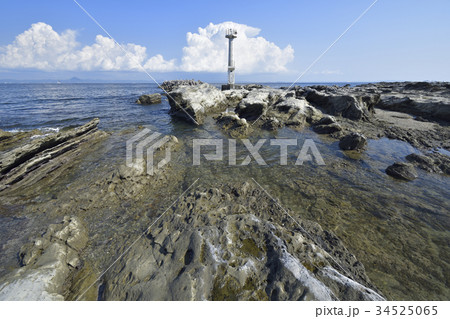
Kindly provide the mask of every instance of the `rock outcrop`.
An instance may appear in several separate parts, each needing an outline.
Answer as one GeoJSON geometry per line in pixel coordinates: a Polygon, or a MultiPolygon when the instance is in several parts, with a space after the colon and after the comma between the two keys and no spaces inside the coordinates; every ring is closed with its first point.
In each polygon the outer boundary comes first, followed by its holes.
{"type": "Polygon", "coordinates": [[[162,96],[158,93],[153,93],[155,94],[145,95],[145,94],[140,96],[136,102],[138,104],[147,105],[156,104],[160,104],[162,100],[161,97],[162,96]]]}
{"type": "Polygon", "coordinates": [[[409,181],[416,179],[418,176],[416,171],[413,165],[409,163],[397,162],[390,166],[386,169],[386,173],[391,176],[398,179],[409,181]]]}
{"type": "Polygon", "coordinates": [[[239,117],[247,119],[249,121],[256,121],[255,124],[267,129],[272,130],[286,126],[295,127],[299,128],[309,124],[317,122],[323,116],[321,112],[312,106],[303,98],[296,98],[289,92],[280,89],[264,88],[259,89],[253,89],[245,95],[237,106],[235,110],[239,117]]]}
{"type": "Polygon", "coordinates": [[[172,90],[176,89],[181,86],[194,86],[203,84],[205,82],[193,80],[168,80],[170,81],[165,81],[160,85],[160,89],[161,88],[167,92],[171,92],[172,90]]]}
{"type": "Polygon", "coordinates": [[[62,223],[50,225],[44,235],[35,239],[30,243],[22,247],[19,255],[21,264],[20,268],[1,279],[0,292],[0,300],[26,300],[30,301],[51,300],[64,300],[64,296],[67,292],[67,280],[71,272],[83,265],[79,254],[85,247],[87,243],[87,232],[80,220],[74,217],[65,217],[62,223]]]}
{"type": "MultiPolygon", "coordinates": [[[[220,188],[205,189],[194,191],[183,197],[178,204],[160,219],[142,240],[136,243],[125,258],[121,259],[106,276],[103,283],[103,293],[99,298],[106,300],[384,300],[369,281],[363,267],[332,233],[325,231],[317,224],[299,219],[295,222],[260,190],[247,183],[235,187],[224,186],[220,188]]],[[[294,217],[296,212],[290,212],[294,217]]]]}
{"type": "Polygon", "coordinates": [[[26,143],[2,154],[0,158],[0,191],[10,187],[16,183],[27,184],[33,183],[41,179],[75,157],[81,146],[88,144],[105,135],[105,133],[98,131],[97,127],[100,119],[94,119],[85,125],[75,128],[48,135],[43,135],[38,138],[30,140],[26,143]]]}
{"type": "Polygon", "coordinates": [[[266,112],[266,117],[274,117],[279,121],[287,126],[291,126],[302,127],[308,123],[310,124],[318,122],[322,117],[322,112],[318,110],[312,106],[303,98],[298,99],[293,97],[288,97],[283,99],[282,99],[266,112]]]}
{"type": "Polygon", "coordinates": [[[224,93],[215,87],[209,84],[199,84],[201,85],[187,86],[181,86],[176,89],[171,91],[168,97],[169,103],[171,107],[170,112],[171,115],[182,118],[193,123],[202,124],[207,114],[217,113],[226,109],[228,104],[224,93]]]}
{"type": "Polygon", "coordinates": [[[408,113],[428,119],[433,120],[450,122],[450,88],[448,83],[436,82],[405,82],[403,83],[382,83],[376,84],[377,89],[381,90],[385,93],[381,95],[381,99],[376,106],[383,109],[408,113]]]}
{"type": "Polygon", "coordinates": [[[266,112],[269,107],[280,100],[284,93],[282,90],[274,89],[255,89],[250,91],[246,96],[239,104],[236,108],[236,112],[239,116],[248,120],[256,120],[266,112]]]}
{"type": "Polygon", "coordinates": [[[375,95],[366,95],[360,96],[336,89],[335,90],[319,91],[313,88],[307,88],[305,96],[310,103],[329,114],[333,115],[337,115],[354,120],[366,120],[370,118],[374,105],[378,102],[379,96],[375,95]]]}

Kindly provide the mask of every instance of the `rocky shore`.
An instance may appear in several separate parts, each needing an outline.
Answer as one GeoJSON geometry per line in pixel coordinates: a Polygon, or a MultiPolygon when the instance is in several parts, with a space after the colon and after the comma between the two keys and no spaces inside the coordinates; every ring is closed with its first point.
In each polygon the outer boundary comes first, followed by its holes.
{"type": "Polygon", "coordinates": [[[435,155],[438,149],[450,150],[450,85],[446,83],[411,82],[399,83],[382,83],[340,87],[319,85],[307,87],[282,88],[278,89],[256,85],[240,86],[236,89],[222,91],[207,83],[183,85],[176,82],[172,85],[165,84],[172,98],[168,99],[171,107],[170,114],[183,119],[195,125],[203,124],[207,116],[215,118],[217,122],[230,136],[244,138],[249,136],[254,129],[258,128],[272,131],[286,127],[299,130],[309,126],[319,134],[327,134],[339,140],[342,150],[360,150],[365,144],[367,138],[378,139],[383,137],[404,141],[423,152],[422,165],[412,161],[419,168],[423,169],[424,158],[440,156],[441,160],[435,165],[433,160],[427,160],[429,171],[443,172],[439,165],[448,166],[448,155],[435,155]]]}
{"type": "MultiPolygon", "coordinates": [[[[211,137],[211,132],[236,139],[243,139],[286,131],[317,136],[327,145],[333,145],[342,157],[333,161],[322,171],[313,173],[294,167],[268,168],[243,168],[260,175],[255,176],[227,167],[223,172],[215,167],[191,167],[190,141],[181,134],[169,137],[165,146],[155,150],[155,157],[164,155],[167,148],[171,148],[173,160],[150,176],[142,170],[126,166],[123,154],[113,156],[139,129],[108,133],[98,130],[99,119],[94,119],[82,126],[62,129],[58,134],[36,131],[13,133],[0,131],[0,217],[5,225],[25,225],[23,232],[8,235],[0,244],[0,300],[374,300],[419,298],[446,299],[450,294],[445,274],[449,268],[448,253],[440,247],[448,234],[444,204],[434,201],[446,191],[430,190],[409,196],[416,182],[431,176],[444,186],[450,172],[449,84],[424,82],[367,84],[352,87],[324,86],[273,88],[260,85],[246,85],[223,91],[209,83],[190,81],[165,81],[160,87],[166,91],[173,121],[183,121],[183,131],[201,132],[194,137],[211,137]],[[407,142],[414,151],[400,160],[393,160],[375,168],[360,159],[370,148],[370,143],[384,139],[407,142]],[[272,197],[262,187],[256,180],[282,184],[272,197]],[[370,169],[382,175],[379,184],[368,182],[370,169]],[[232,180],[219,181],[220,174],[236,175],[232,180]],[[415,215],[417,211],[426,212],[425,216],[415,215]],[[366,184],[356,183],[363,177],[366,184]],[[264,176],[271,168],[273,175],[264,176]],[[278,176],[280,170],[288,177],[278,176]],[[433,230],[425,230],[424,223],[433,230]]],[[[141,96],[137,104],[161,104],[160,94],[141,96]]]]}

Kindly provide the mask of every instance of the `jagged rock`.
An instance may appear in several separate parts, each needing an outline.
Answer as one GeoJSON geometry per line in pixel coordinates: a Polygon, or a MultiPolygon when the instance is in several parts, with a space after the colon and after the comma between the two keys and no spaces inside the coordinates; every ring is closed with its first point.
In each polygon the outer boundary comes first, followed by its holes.
{"type": "Polygon", "coordinates": [[[228,112],[222,112],[216,119],[218,123],[223,127],[221,128],[228,131],[232,137],[236,137],[247,134],[250,126],[246,120],[239,117],[237,114],[228,112]]]}
{"type": "Polygon", "coordinates": [[[73,270],[81,266],[79,253],[84,249],[87,243],[87,232],[80,220],[74,217],[65,217],[62,223],[50,225],[44,235],[35,239],[34,241],[22,247],[19,254],[22,267],[2,278],[0,288],[0,300],[63,300],[66,293],[67,285],[66,281],[73,270]]]}
{"type": "Polygon", "coordinates": [[[365,273],[364,268],[333,233],[322,230],[318,224],[298,219],[298,224],[294,222],[261,190],[248,183],[239,186],[228,186],[194,191],[183,197],[169,213],[163,216],[148,233],[130,249],[126,258],[119,260],[105,276],[101,299],[108,300],[338,300],[384,300],[370,283],[365,273]]]}
{"type": "Polygon", "coordinates": [[[199,80],[198,81],[194,80],[171,80],[169,81],[165,81],[160,85],[160,89],[161,88],[167,92],[171,92],[171,91],[176,89],[181,86],[194,86],[199,85],[205,83],[199,80]]]}
{"type": "Polygon", "coordinates": [[[408,163],[397,162],[387,168],[386,171],[387,174],[395,178],[404,180],[409,181],[416,179],[418,176],[416,170],[415,170],[413,165],[408,163]]]}
{"type": "Polygon", "coordinates": [[[406,156],[406,160],[415,165],[415,166],[428,172],[450,175],[450,158],[446,155],[435,152],[434,153],[430,153],[426,155],[422,155],[415,153],[410,154],[406,156]]]}
{"type": "Polygon", "coordinates": [[[394,93],[392,94],[387,94],[382,96],[380,101],[377,105],[377,107],[388,110],[410,113],[416,115],[429,119],[445,121],[450,122],[450,98],[448,97],[436,95],[426,96],[418,94],[405,96],[404,94],[394,93]]]}
{"type": "Polygon", "coordinates": [[[136,102],[138,104],[146,105],[157,104],[161,103],[161,95],[158,93],[153,93],[155,94],[145,95],[145,94],[140,96],[136,102]]]}
{"type": "Polygon", "coordinates": [[[284,91],[277,89],[255,89],[250,91],[246,97],[242,100],[236,108],[236,112],[239,116],[248,120],[255,120],[265,113],[270,106],[275,103],[278,102],[285,93],[284,91]]]}
{"type": "Polygon", "coordinates": [[[362,150],[367,144],[367,140],[365,136],[361,134],[356,132],[353,132],[340,139],[339,146],[342,150],[362,150]]]}
{"type": "Polygon", "coordinates": [[[281,100],[267,110],[262,118],[264,120],[262,127],[267,129],[272,130],[285,126],[298,127],[298,128],[302,127],[307,123],[313,123],[318,121],[322,116],[321,112],[313,107],[303,98],[299,99],[292,97],[279,99],[281,100]]]}
{"type": "Polygon", "coordinates": [[[307,122],[310,123],[314,123],[318,121],[323,117],[322,112],[318,110],[312,106],[303,98],[298,99],[294,97],[288,97],[288,98],[280,100],[269,112],[287,124],[292,123],[296,123],[303,124],[307,122]]]}
{"type": "Polygon", "coordinates": [[[228,106],[225,94],[215,87],[209,84],[199,84],[201,85],[189,86],[181,86],[170,92],[168,99],[171,107],[170,114],[187,120],[189,122],[194,122],[194,119],[198,124],[202,124],[206,115],[225,110],[228,106]]]}
{"type": "Polygon", "coordinates": [[[28,178],[30,182],[44,178],[47,173],[51,172],[69,160],[69,156],[74,154],[77,149],[86,142],[94,140],[105,135],[97,130],[99,119],[95,119],[82,126],[57,133],[43,136],[29,141],[29,142],[1,155],[0,160],[0,191],[5,189],[16,183],[21,182],[28,178]]]}
{"type": "Polygon", "coordinates": [[[329,90],[327,91],[321,91],[311,88],[307,88],[306,93],[306,98],[309,102],[318,107],[333,115],[339,115],[354,120],[368,119],[374,106],[378,100],[380,96],[357,96],[338,91],[334,92],[329,90]]]}
{"type": "Polygon", "coordinates": [[[229,90],[223,91],[226,97],[228,105],[228,107],[233,108],[234,108],[247,96],[249,91],[248,90],[240,89],[232,89],[234,90],[229,90]]]}

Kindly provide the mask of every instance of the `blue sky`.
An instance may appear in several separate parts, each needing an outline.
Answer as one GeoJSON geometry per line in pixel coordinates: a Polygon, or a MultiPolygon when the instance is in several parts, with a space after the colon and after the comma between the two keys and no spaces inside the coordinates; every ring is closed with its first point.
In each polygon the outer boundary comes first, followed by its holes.
{"type": "MultiPolygon", "coordinates": [[[[180,78],[198,78],[211,81],[226,80],[226,39],[221,35],[226,22],[234,22],[241,34],[236,45],[236,81],[294,81],[374,0],[272,1],[156,1],[78,0],[119,43],[123,44],[142,65],[157,79],[180,78]],[[187,32],[193,34],[188,43],[187,32]],[[205,30],[202,35],[198,28],[205,30]]],[[[415,1],[411,0],[379,0],[367,14],[302,78],[301,82],[409,80],[449,80],[450,68],[450,0],[415,1]]],[[[98,35],[107,36],[72,0],[2,1],[0,8],[0,79],[64,79],[74,76],[91,79],[128,79],[144,80],[149,78],[128,60],[119,48],[112,48],[106,38],[95,39],[98,35]],[[15,38],[28,30],[20,44],[15,38]],[[106,54],[110,60],[104,61],[106,54]],[[57,53],[59,47],[65,48],[57,53]]]]}

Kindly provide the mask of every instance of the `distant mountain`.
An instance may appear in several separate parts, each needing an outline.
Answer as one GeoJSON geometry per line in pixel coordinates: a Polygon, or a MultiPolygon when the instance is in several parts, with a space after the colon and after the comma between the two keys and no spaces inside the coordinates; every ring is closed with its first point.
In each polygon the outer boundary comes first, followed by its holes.
{"type": "Polygon", "coordinates": [[[67,83],[83,83],[87,81],[81,79],[77,77],[72,77],[72,78],[68,80],[64,80],[60,82],[67,83]]]}

